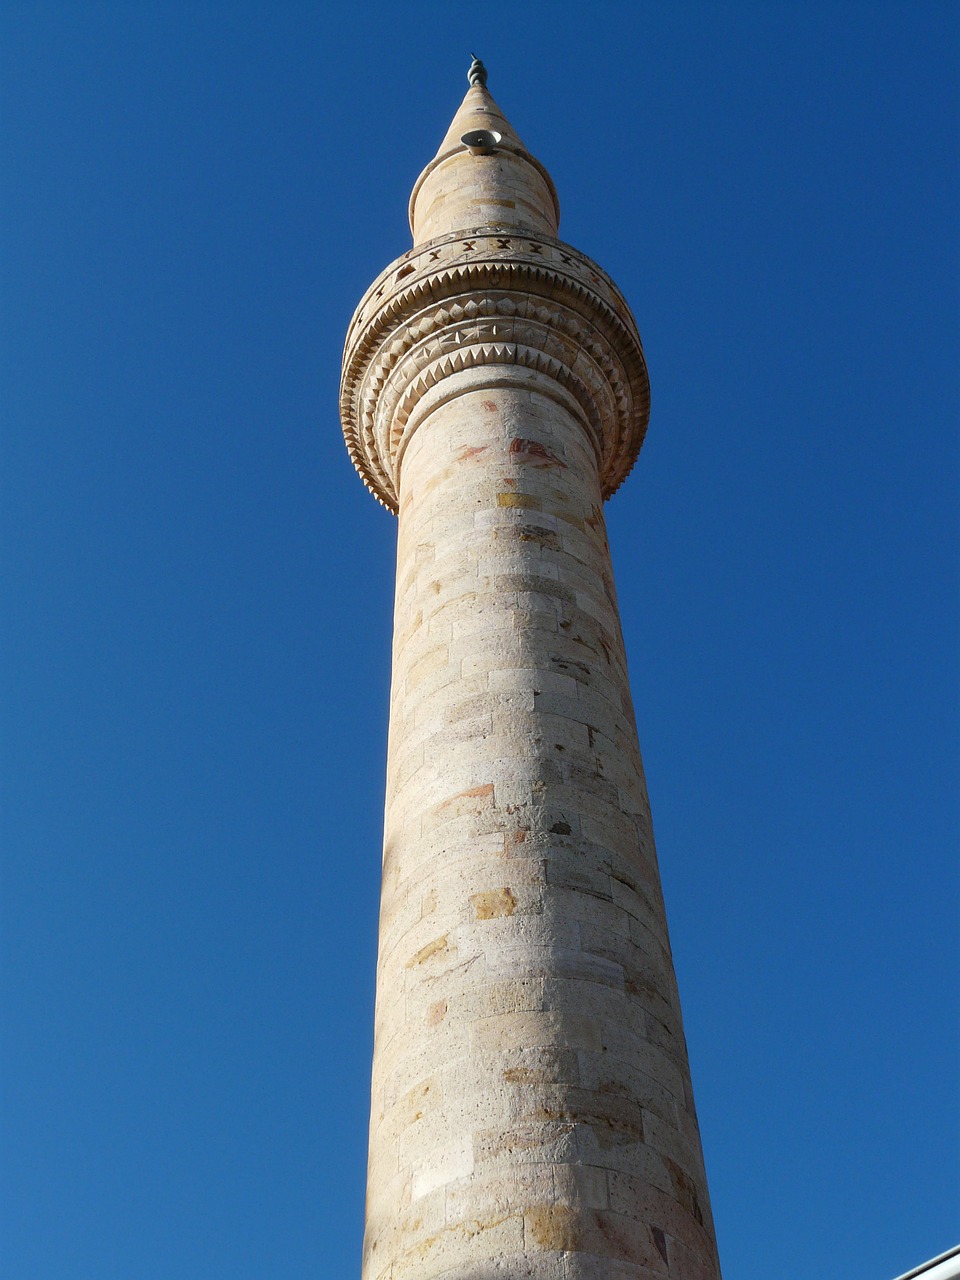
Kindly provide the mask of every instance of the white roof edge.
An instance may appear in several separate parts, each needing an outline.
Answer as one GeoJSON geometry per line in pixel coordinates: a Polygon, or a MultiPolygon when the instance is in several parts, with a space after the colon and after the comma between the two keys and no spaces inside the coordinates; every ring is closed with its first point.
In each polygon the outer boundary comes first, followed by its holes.
{"type": "Polygon", "coordinates": [[[960,1280],[960,1244],[896,1278],[896,1280],[927,1280],[960,1280]]]}

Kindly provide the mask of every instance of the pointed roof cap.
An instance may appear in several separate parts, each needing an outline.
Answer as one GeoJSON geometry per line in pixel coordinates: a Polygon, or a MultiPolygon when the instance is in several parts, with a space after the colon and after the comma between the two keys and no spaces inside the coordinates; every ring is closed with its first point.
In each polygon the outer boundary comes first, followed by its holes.
{"type": "Polygon", "coordinates": [[[469,88],[447,131],[435,158],[436,161],[450,151],[460,149],[463,145],[461,140],[464,133],[480,128],[493,129],[501,135],[500,145],[525,152],[523,144],[487,87],[488,71],[482,62],[473,55],[473,60],[467,74],[469,88]]]}
{"type": "MultiPolygon", "coordinates": [[[[434,158],[422,172],[412,192],[410,203],[410,220],[416,243],[437,234],[433,193],[423,189],[432,186],[438,169],[456,167],[457,173],[444,175],[443,190],[477,187],[475,165],[478,156],[497,156],[507,163],[500,166],[499,181],[491,174],[483,186],[498,185],[517,189],[519,215],[497,217],[497,221],[532,226],[556,236],[559,223],[559,203],[554,185],[545,167],[529,153],[487,87],[487,69],[474,54],[467,76],[470,86],[446,133],[434,158]],[[430,224],[428,237],[420,234],[425,222],[430,224]]],[[[474,217],[467,208],[448,210],[456,223],[458,216],[469,220],[444,227],[446,231],[460,230],[484,223],[482,195],[478,193],[474,217]]],[[[509,202],[500,201],[505,210],[509,202]]],[[[464,200],[455,202],[463,207],[464,200]]]]}

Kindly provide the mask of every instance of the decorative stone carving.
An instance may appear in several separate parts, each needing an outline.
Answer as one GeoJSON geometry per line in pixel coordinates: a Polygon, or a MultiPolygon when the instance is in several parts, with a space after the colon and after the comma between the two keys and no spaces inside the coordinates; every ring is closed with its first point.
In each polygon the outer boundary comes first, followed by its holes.
{"type": "Polygon", "coordinates": [[[564,242],[539,235],[517,234],[506,227],[488,226],[433,239],[405,254],[382,272],[363,298],[350,325],[345,346],[341,392],[341,414],[348,451],[364,483],[385,507],[396,513],[399,471],[419,400],[445,377],[478,366],[520,366],[544,375],[577,404],[583,425],[597,453],[604,498],[610,496],[629,474],[641,446],[649,415],[649,382],[639,334],[629,308],[611,279],[589,258],[564,242]]]}

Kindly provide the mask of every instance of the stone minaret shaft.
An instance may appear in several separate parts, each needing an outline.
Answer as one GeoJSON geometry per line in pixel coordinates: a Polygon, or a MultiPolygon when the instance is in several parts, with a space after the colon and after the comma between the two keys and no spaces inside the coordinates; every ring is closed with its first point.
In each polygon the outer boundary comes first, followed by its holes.
{"type": "Polygon", "coordinates": [[[348,445],[364,482],[400,519],[363,1280],[622,1280],[659,1277],[717,1280],[718,1262],[602,508],[637,458],[648,416],[648,379],[635,323],[617,288],[591,260],[557,239],[558,206],[551,178],[520,142],[486,89],[483,68],[475,62],[464,104],[410,200],[414,247],[382,273],[361,302],[347,335],[341,411],[348,445]]]}

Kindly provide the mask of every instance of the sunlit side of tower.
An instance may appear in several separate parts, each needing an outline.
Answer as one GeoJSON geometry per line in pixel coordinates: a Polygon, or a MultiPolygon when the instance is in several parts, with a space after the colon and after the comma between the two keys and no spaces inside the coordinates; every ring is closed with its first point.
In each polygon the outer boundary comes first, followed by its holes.
{"type": "Polygon", "coordinates": [[[649,383],[635,320],[613,282],[592,260],[557,239],[559,208],[551,177],[520,141],[487,90],[483,65],[473,63],[466,99],[410,198],[414,247],[379,276],[360,303],[346,339],[341,406],[347,446],[365,484],[399,519],[396,598],[363,1280],[629,1280],[658,1277],[717,1280],[719,1267],[605,528],[603,502],[625,479],[640,449],[648,417],[649,383]]]}

